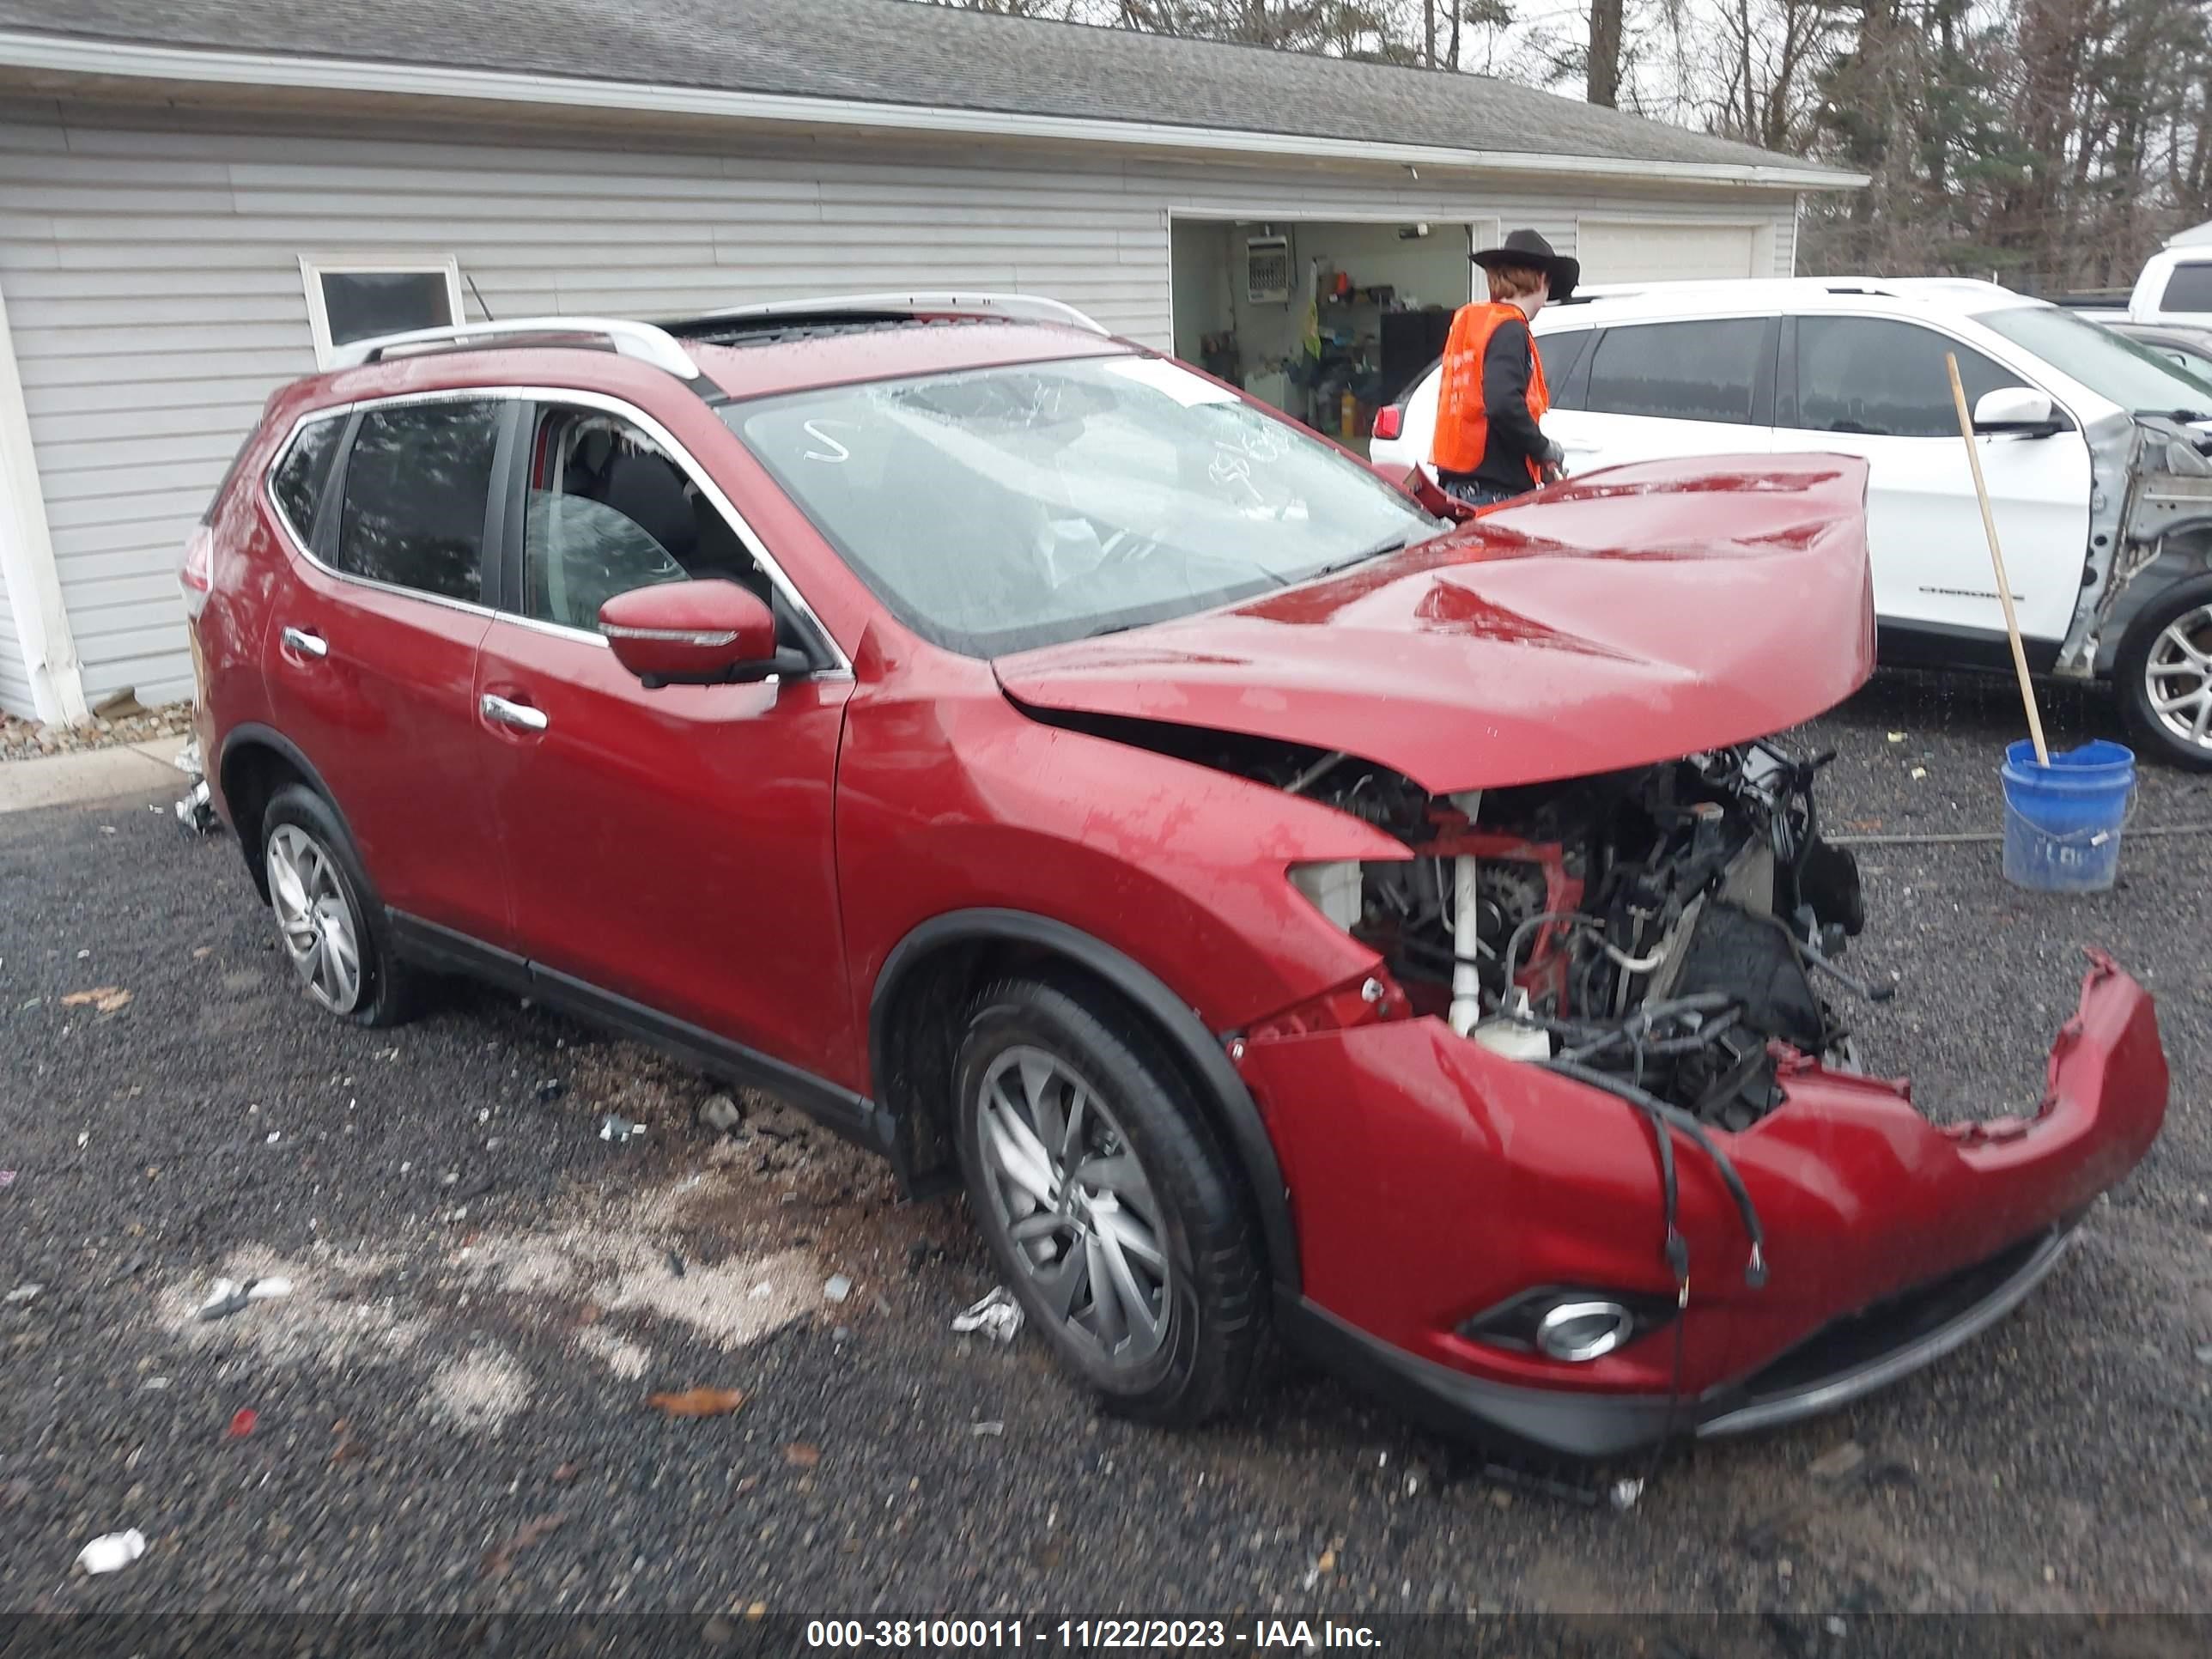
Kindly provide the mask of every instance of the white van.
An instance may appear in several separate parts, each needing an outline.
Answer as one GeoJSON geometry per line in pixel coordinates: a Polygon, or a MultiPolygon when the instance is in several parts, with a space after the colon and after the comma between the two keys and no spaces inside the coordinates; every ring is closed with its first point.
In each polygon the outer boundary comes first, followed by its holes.
{"type": "MultiPolygon", "coordinates": [[[[1544,430],[1565,447],[1570,471],[1644,459],[1710,453],[1850,453],[1869,462],[1869,535],[1881,656],[1892,664],[2010,668],[2002,616],[1943,359],[1954,353],[1967,395],[2032,667],[2069,678],[2110,677],[2147,750],[2180,764],[2212,770],[2212,384],[2094,323],[1991,284],[1960,280],[1796,279],[1607,288],[1540,313],[1534,329],[1554,402],[1544,430]]],[[[1371,447],[1378,464],[1428,464],[1439,374],[1433,369],[1408,392],[1371,447]]]]}

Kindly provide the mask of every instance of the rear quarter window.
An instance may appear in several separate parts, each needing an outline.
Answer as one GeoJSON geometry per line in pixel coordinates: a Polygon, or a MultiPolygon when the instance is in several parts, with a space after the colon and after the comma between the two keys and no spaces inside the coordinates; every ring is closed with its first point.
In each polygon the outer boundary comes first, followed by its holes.
{"type": "Polygon", "coordinates": [[[322,495],[329,478],[343,419],[336,416],[308,423],[301,428],[270,474],[270,489],[291,531],[303,547],[311,544],[322,495]]]}

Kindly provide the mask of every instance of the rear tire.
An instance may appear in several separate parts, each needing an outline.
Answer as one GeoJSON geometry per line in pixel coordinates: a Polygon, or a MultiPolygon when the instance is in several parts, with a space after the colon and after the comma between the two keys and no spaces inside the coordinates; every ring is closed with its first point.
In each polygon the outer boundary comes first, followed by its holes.
{"type": "Polygon", "coordinates": [[[2212,770],[2212,577],[2177,584],[2159,595],[2130,623],[2114,658],[2115,689],[2130,727],[2149,752],[2173,765],[2197,770],[2212,770]]]}
{"type": "Polygon", "coordinates": [[[410,1018],[417,1007],[419,977],[391,951],[388,930],[344,827],[325,798],[304,784],[292,783],[275,792],[263,814],[261,856],[280,944],[297,983],[311,1000],[337,1017],[366,1027],[388,1027],[410,1018]]]}
{"type": "Polygon", "coordinates": [[[1227,1409],[1242,1395],[1265,1330],[1260,1252],[1245,1196],[1188,1086],[1145,1025],[1104,996],[1016,978],[992,985],[972,1006],[953,1073],[958,1146],[970,1203],[993,1254],[1030,1321],[1110,1411],[1164,1426],[1193,1426],[1227,1409]]]}

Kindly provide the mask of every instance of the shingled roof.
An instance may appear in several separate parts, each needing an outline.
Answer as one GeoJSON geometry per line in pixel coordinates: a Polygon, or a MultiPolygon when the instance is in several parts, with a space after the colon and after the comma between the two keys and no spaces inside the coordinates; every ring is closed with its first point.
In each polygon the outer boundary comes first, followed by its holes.
{"type": "MultiPolygon", "coordinates": [[[[1590,162],[1657,163],[1748,179],[1784,169],[1796,183],[1822,173],[1802,161],[1488,77],[1394,67],[890,0],[0,0],[0,64],[25,58],[5,35],[446,69],[840,102],[981,112],[1590,162]]],[[[1854,176],[1830,172],[1824,181],[1847,185],[1854,176]]]]}

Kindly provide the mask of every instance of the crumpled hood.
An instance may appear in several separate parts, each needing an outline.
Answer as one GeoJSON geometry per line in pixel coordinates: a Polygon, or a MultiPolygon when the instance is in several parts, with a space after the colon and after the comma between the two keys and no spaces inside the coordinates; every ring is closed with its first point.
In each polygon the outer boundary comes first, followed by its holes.
{"type": "Polygon", "coordinates": [[[1874,667],[1874,631],[1865,529],[1866,465],[1853,457],[1718,456],[1611,468],[1554,487],[1407,551],[1224,611],[1003,657],[994,666],[1008,696],[1035,708],[1157,720],[1339,750],[1394,769],[1434,793],[1498,787],[1626,769],[1766,735],[1825,712],[1863,684],[1874,667]]]}

